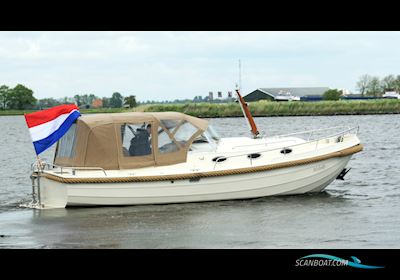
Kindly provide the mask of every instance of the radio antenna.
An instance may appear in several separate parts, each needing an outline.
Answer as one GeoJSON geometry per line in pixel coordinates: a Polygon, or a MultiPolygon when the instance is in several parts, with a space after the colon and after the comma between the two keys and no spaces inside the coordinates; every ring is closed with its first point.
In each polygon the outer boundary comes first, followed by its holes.
{"type": "Polygon", "coordinates": [[[241,61],[239,58],[239,89],[238,87],[239,91],[242,91],[242,87],[241,72],[241,61]]]}

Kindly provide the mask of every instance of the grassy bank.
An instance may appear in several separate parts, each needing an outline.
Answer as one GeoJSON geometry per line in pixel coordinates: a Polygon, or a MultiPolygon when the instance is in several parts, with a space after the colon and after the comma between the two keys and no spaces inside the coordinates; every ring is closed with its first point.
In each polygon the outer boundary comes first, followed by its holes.
{"type": "MultiPolygon", "coordinates": [[[[389,99],[390,100],[334,101],[306,102],[271,102],[265,101],[253,102],[249,104],[253,116],[304,116],[327,115],[351,115],[374,114],[396,114],[400,113],[400,100],[389,99]]],[[[156,104],[140,106],[134,109],[113,108],[111,109],[106,108],[100,109],[82,109],[81,113],[85,114],[90,113],[115,113],[132,111],[145,112],[152,112],[175,111],[198,117],[242,117],[242,112],[238,103],[213,104],[207,103],[189,103],[187,104],[156,104]]],[[[6,111],[0,111],[0,115],[21,115],[33,111],[4,110],[6,111]]]]}
{"type": "MultiPolygon", "coordinates": [[[[400,100],[365,100],[361,101],[331,101],[309,102],[272,102],[264,101],[254,102],[249,104],[250,110],[253,116],[304,116],[327,115],[350,115],[373,114],[395,114],[400,113],[400,100]]],[[[199,117],[239,117],[243,116],[240,106],[236,103],[219,104],[199,103],[194,103],[190,104],[174,104],[152,105],[147,105],[136,108],[136,111],[152,112],[161,111],[176,111],[199,117]]]]}

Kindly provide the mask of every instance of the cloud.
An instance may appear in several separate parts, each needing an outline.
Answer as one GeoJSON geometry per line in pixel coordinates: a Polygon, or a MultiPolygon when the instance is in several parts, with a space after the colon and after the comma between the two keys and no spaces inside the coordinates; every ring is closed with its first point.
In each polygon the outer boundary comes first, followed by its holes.
{"type": "Polygon", "coordinates": [[[238,81],[238,59],[242,60],[242,81],[244,90],[248,92],[258,87],[279,86],[327,86],[354,89],[358,77],[365,73],[382,76],[392,73],[398,75],[400,32],[228,32],[125,32],[0,32],[0,84],[14,85],[20,82],[33,89],[37,98],[72,96],[76,94],[92,93],[101,96],[110,96],[115,90],[127,95],[136,93],[138,100],[160,100],[182,98],[192,98],[196,95],[207,95],[208,91],[225,91],[232,90],[238,81]]]}

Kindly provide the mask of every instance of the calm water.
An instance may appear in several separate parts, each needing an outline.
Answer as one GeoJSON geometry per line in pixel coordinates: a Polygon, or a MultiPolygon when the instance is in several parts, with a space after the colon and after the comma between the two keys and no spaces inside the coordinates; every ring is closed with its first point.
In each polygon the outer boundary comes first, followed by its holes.
{"type": "MultiPolygon", "coordinates": [[[[35,155],[28,131],[22,116],[0,117],[0,156],[1,160],[0,179],[0,248],[400,248],[400,115],[376,115],[370,116],[296,117],[256,118],[259,129],[267,134],[281,134],[317,128],[345,125],[360,126],[359,136],[365,147],[364,151],[353,156],[348,166],[352,168],[344,181],[334,181],[323,193],[310,195],[264,198],[249,200],[180,204],[115,207],[74,208],[45,210],[37,210],[18,207],[21,203],[30,202],[30,165],[35,155]]],[[[224,136],[248,136],[247,127],[242,118],[210,119],[211,124],[224,136]]],[[[42,156],[51,161],[54,151],[50,150],[42,156]]]]}

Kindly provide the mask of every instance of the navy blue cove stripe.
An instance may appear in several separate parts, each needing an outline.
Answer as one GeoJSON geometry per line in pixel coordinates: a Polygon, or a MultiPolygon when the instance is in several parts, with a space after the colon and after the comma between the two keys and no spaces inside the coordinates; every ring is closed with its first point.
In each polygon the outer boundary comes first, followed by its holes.
{"type": "Polygon", "coordinates": [[[43,139],[33,142],[35,149],[37,155],[38,155],[50,147],[62,137],[68,130],[75,121],[81,115],[79,111],[75,111],[69,115],[59,128],[47,137],[43,139]]]}

